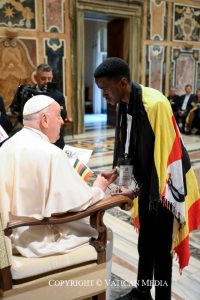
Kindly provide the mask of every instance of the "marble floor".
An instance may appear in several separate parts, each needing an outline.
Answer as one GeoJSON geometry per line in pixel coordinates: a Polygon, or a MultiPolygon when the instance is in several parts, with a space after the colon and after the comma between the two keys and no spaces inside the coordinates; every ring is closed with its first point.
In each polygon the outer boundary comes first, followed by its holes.
{"type": "MultiPolygon", "coordinates": [[[[111,292],[110,300],[113,300],[126,293],[130,290],[132,285],[136,282],[137,274],[138,253],[137,250],[137,234],[132,225],[131,224],[131,219],[130,212],[125,212],[118,208],[114,208],[107,211],[104,218],[105,223],[113,230],[114,236],[114,244],[112,269],[111,292]]],[[[112,164],[112,159],[114,139],[114,129],[106,126],[105,122],[98,121],[95,123],[88,123],[84,134],[76,135],[72,138],[69,134],[65,136],[65,142],[70,145],[83,148],[92,149],[93,152],[88,165],[93,170],[95,174],[103,170],[110,169],[112,164]]],[[[190,235],[191,254],[190,263],[188,267],[184,269],[182,275],[180,275],[178,265],[176,261],[173,262],[173,274],[172,297],[173,300],[200,300],[200,229],[190,235]]],[[[192,165],[196,170],[200,170],[200,136],[195,135],[187,136],[183,136],[183,140],[186,147],[188,149],[192,165]]],[[[154,289],[151,294],[154,298],[154,289]]],[[[200,182],[200,175],[199,177],[199,184],[200,182]]]]}

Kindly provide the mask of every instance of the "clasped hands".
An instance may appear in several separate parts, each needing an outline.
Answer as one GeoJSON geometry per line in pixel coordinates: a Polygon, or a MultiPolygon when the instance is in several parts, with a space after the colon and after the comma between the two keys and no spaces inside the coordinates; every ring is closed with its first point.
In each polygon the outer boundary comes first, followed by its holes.
{"type": "Polygon", "coordinates": [[[120,194],[125,195],[131,198],[131,199],[135,198],[136,194],[136,190],[132,187],[124,186],[113,185],[115,186],[111,188],[108,186],[111,184],[117,179],[118,175],[118,170],[119,169],[115,168],[109,171],[105,171],[98,175],[93,185],[100,187],[104,192],[108,187],[111,191],[111,195],[120,194]]]}

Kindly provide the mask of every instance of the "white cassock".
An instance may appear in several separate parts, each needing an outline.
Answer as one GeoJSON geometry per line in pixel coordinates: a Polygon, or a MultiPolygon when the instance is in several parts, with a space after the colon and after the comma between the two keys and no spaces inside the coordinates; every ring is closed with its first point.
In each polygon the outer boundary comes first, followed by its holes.
{"type": "MultiPolygon", "coordinates": [[[[1,209],[4,213],[3,218],[5,226],[8,219],[8,214],[9,210],[13,215],[34,217],[41,220],[45,217],[50,217],[52,213],[71,211],[80,211],[97,202],[105,196],[101,189],[97,187],[89,187],[71,165],[66,155],[61,149],[50,143],[46,135],[37,130],[31,128],[25,127],[8,140],[0,149],[0,185],[1,209]]],[[[82,245],[88,241],[90,236],[97,232],[89,226],[89,221],[83,220],[60,225],[44,226],[21,227],[14,230],[12,236],[13,245],[21,255],[28,257],[38,257],[67,252],[78,246],[82,245]]]]}

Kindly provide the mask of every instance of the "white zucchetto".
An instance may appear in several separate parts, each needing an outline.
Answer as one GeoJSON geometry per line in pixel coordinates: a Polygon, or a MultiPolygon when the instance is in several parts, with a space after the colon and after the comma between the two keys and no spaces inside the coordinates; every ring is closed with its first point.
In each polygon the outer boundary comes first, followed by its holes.
{"type": "Polygon", "coordinates": [[[38,112],[42,110],[52,104],[52,103],[56,101],[52,98],[48,96],[44,95],[36,95],[31,98],[25,103],[23,111],[23,116],[25,116],[33,114],[38,112]]]}

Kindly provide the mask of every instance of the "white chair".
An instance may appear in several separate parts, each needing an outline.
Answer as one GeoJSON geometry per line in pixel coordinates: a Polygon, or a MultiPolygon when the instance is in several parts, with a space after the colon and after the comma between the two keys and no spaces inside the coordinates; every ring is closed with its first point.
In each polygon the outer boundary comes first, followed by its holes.
{"type": "Polygon", "coordinates": [[[96,299],[101,300],[105,299],[106,283],[106,257],[107,229],[103,222],[103,217],[105,210],[119,205],[122,209],[129,210],[132,205],[132,200],[126,196],[116,195],[102,200],[84,211],[75,213],[65,213],[52,215],[50,218],[46,218],[41,221],[27,217],[18,217],[10,215],[8,224],[3,225],[1,217],[0,229],[0,299],[15,300],[49,300],[54,299],[58,300],[87,299],[96,299]],[[90,243],[76,249],[67,254],[50,256],[41,258],[28,258],[12,254],[11,241],[9,237],[12,232],[12,229],[23,226],[31,226],[57,224],[65,223],[78,220],[90,216],[90,223],[98,232],[98,238],[91,238],[90,243]]]}

